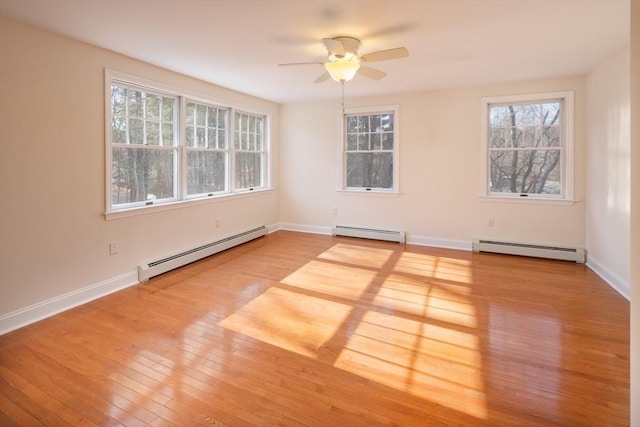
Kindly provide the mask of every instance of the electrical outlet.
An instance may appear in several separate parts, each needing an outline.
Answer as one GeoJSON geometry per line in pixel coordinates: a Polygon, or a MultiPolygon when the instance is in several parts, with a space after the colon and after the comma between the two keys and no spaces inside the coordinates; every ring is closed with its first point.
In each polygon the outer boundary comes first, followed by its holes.
{"type": "Polygon", "coordinates": [[[337,215],[338,211],[337,207],[333,207],[331,212],[332,214],[333,215],[337,215]]]}
{"type": "Polygon", "coordinates": [[[219,218],[216,218],[215,221],[215,225],[216,227],[220,227],[221,226],[221,222],[219,218]]]}
{"type": "Polygon", "coordinates": [[[494,218],[489,218],[487,223],[488,227],[494,227],[495,225],[495,223],[494,218]]]}
{"type": "Polygon", "coordinates": [[[110,255],[113,255],[118,254],[119,250],[119,242],[115,241],[111,241],[109,245],[109,251],[110,255]]]}

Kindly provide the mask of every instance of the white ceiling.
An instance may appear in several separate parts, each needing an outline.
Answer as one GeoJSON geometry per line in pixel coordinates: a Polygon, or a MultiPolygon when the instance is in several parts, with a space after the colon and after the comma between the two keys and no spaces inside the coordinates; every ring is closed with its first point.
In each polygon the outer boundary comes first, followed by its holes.
{"type": "Polygon", "coordinates": [[[589,71],[600,61],[629,42],[629,0],[255,0],[0,0],[0,14],[222,86],[281,103],[305,101],[340,97],[340,85],[331,80],[318,84],[312,83],[324,70],[320,64],[278,68],[279,63],[324,60],[327,54],[321,38],[348,35],[361,39],[360,54],[401,46],[408,47],[409,58],[368,64],[389,74],[384,80],[376,81],[357,76],[345,86],[346,96],[353,96],[415,91],[458,86],[576,74],[589,71]]]}

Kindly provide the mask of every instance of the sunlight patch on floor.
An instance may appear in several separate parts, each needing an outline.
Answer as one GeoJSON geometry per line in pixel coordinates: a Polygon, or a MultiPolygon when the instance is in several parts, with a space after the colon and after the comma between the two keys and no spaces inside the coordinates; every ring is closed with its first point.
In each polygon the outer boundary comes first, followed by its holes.
{"type": "Polygon", "coordinates": [[[336,367],[380,384],[482,419],[488,416],[479,339],[475,332],[477,325],[477,310],[470,300],[472,277],[468,261],[404,252],[393,258],[394,251],[346,244],[337,244],[283,279],[280,283],[255,298],[219,323],[222,327],[304,356],[327,361],[336,367]]]}
{"type": "Polygon", "coordinates": [[[487,417],[486,401],[481,370],[482,362],[478,349],[479,343],[477,337],[469,333],[376,312],[368,312],[360,323],[339,356],[334,366],[367,378],[382,384],[443,405],[482,419],[487,417]]]}
{"type": "Polygon", "coordinates": [[[467,284],[471,282],[472,276],[470,268],[470,262],[462,260],[436,256],[404,252],[394,267],[395,272],[400,273],[446,280],[467,284]]]}
{"type": "Polygon", "coordinates": [[[354,301],[360,299],[362,295],[370,285],[376,275],[376,270],[367,269],[320,261],[311,261],[281,281],[281,283],[314,292],[321,293],[325,295],[349,299],[354,301]]]}
{"type": "Polygon", "coordinates": [[[348,316],[352,308],[348,305],[330,301],[320,298],[304,295],[289,290],[273,287],[268,290],[219,323],[224,328],[235,331],[272,345],[309,357],[316,358],[318,349],[326,342],[330,340],[348,316]]]}
{"type": "Polygon", "coordinates": [[[385,281],[374,299],[375,304],[406,313],[417,315],[468,327],[477,327],[477,320],[474,305],[468,301],[467,297],[443,288],[436,284],[411,284],[401,281],[401,277],[392,275],[385,281]]]}
{"type": "Polygon", "coordinates": [[[374,268],[382,268],[394,252],[392,250],[354,245],[340,243],[333,246],[317,257],[323,260],[351,264],[351,265],[374,268]]]}

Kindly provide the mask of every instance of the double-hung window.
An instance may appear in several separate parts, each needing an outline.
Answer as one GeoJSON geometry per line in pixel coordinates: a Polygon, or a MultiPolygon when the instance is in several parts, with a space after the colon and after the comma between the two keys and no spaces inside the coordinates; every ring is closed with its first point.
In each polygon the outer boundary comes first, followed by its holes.
{"type": "Polygon", "coordinates": [[[234,148],[235,160],[234,164],[235,188],[240,189],[252,190],[262,186],[265,179],[264,174],[264,167],[266,154],[264,140],[265,142],[264,133],[265,125],[263,116],[248,113],[236,112],[235,117],[234,148]]]}
{"type": "Polygon", "coordinates": [[[228,187],[228,175],[229,153],[227,133],[228,125],[228,109],[189,101],[186,104],[186,135],[187,193],[188,197],[208,196],[227,191],[228,187]]]}
{"type": "Polygon", "coordinates": [[[142,89],[122,84],[111,86],[111,185],[112,205],[125,208],[143,204],[151,204],[156,201],[168,201],[176,199],[178,194],[176,186],[176,165],[178,161],[177,114],[179,101],[177,97],[146,89],[142,89]]]}
{"type": "Polygon", "coordinates": [[[483,150],[484,154],[483,169],[483,194],[491,197],[570,200],[573,194],[573,152],[572,134],[573,94],[569,92],[517,96],[483,99],[483,150]]]}
{"type": "Polygon", "coordinates": [[[190,98],[173,89],[165,89],[131,78],[114,77],[114,73],[107,71],[107,194],[107,213],[210,197],[225,196],[241,192],[268,188],[268,159],[267,116],[238,110],[232,107],[190,98]]]}
{"type": "Polygon", "coordinates": [[[345,110],[342,116],[343,142],[341,154],[342,166],[342,189],[349,190],[379,192],[398,192],[398,149],[399,143],[397,122],[398,118],[398,107],[387,107],[352,109],[345,110]]]}

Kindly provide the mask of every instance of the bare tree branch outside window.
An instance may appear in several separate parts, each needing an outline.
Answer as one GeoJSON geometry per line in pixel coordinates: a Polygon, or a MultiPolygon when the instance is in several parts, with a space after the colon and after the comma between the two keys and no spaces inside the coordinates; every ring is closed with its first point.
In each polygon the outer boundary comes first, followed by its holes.
{"type": "Polygon", "coordinates": [[[490,192],[499,193],[542,194],[561,195],[561,176],[562,134],[561,129],[562,101],[546,101],[544,102],[507,105],[489,105],[489,112],[489,184],[490,192]]]}

